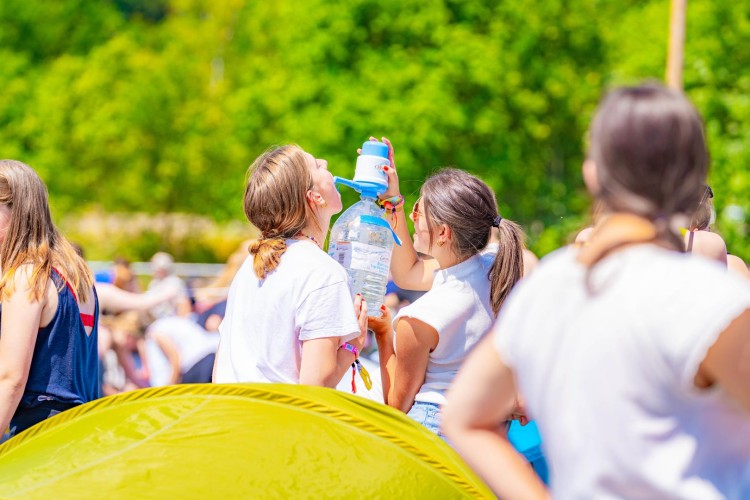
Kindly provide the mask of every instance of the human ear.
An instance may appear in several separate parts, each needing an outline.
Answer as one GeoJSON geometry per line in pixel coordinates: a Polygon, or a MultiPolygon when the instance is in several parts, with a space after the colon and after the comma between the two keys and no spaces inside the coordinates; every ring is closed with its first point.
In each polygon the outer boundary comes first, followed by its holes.
{"type": "Polygon", "coordinates": [[[322,208],[327,206],[327,202],[320,193],[313,191],[308,191],[306,196],[308,201],[311,205],[316,206],[322,208]]]}
{"type": "Polygon", "coordinates": [[[441,224],[440,228],[439,237],[443,242],[447,242],[448,240],[452,239],[452,232],[450,228],[450,227],[445,224],[441,224]]]}

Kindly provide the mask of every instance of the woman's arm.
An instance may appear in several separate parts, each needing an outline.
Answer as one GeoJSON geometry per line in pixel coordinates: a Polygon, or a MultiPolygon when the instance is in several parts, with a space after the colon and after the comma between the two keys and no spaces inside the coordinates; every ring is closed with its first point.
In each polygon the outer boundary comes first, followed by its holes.
{"type": "MultiPolygon", "coordinates": [[[[141,388],[148,387],[148,376],[144,374],[144,369],[137,370],[134,365],[132,352],[120,342],[114,344],[113,349],[117,357],[118,362],[122,368],[126,379],[141,388]]],[[[146,361],[142,356],[141,361],[144,366],[145,366],[146,361]]],[[[123,336],[125,333],[120,332],[118,335],[123,336]]],[[[141,354],[139,347],[139,355],[141,354]]]]}
{"type": "Polygon", "coordinates": [[[169,382],[169,385],[180,384],[182,374],[180,365],[181,361],[180,354],[174,342],[164,334],[158,332],[154,332],[150,334],[157,345],[162,351],[169,362],[171,370],[169,382]]]}
{"type": "Polygon", "coordinates": [[[180,291],[175,288],[168,288],[157,292],[141,293],[132,293],[118,288],[113,285],[106,283],[97,283],[96,288],[101,308],[111,311],[118,312],[129,310],[146,310],[175,298],[180,291]]]}
{"type": "MultiPolygon", "coordinates": [[[[394,246],[391,263],[391,271],[395,284],[402,289],[426,291],[431,289],[434,271],[439,267],[434,259],[424,260],[419,258],[413,244],[408,228],[406,215],[403,206],[396,210],[395,216],[396,220],[392,225],[402,244],[394,246]]],[[[393,147],[389,140],[383,136],[382,140],[388,147],[391,166],[386,172],[388,179],[388,189],[380,198],[390,198],[400,195],[400,189],[397,171],[395,167],[393,147]]],[[[377,140],[372,136],[370,140],[377,140]]]]}
{"type": "Polygon", "coordinates": [[[341,342],[339,336],[303,341],[299,383],[303,385],[310,385],[335,388],[355,359],[354,354],[344,349],[339,349],[341,342]]]}
{"type": "Polygon", "coordinates": [[[393,348],[393,338],[392,319],[389,308],[381,304],[381,317],[372,316],[368,317],[368,328],[373,331],[378,346],[378,350],[381,379],[381,384],[384,401],[383,402],[387,404],[391,383],[388,366],[392,364],[391,372],[395,367],[395,352],[393,348]]]}
{"type": "Polygon", "coordinates": [[[513,373],[501,360],[492,343],[492,336],[488,335],[476,348],[462,367],[447,394],[447,402],[442,408],[442,428],[447,437],[473,470],[477,472],[500,498],[548,499],[548,492],[524,458],[516,452],[505,436],[501,426],[514,409],[516,401],[516,390],[513,373]]]}
{"type": "Polygon", "coordinates": [[[413,318],[405,317],[398,320],[397,327],[395,353],[393,349],[393,339],[392,334],[376,334],[380,355],[384,399],[386,404],[407,413],[411,409],[416,395],[424,382],[429,358],[429,353],[437,346],[439,338],[436,330],[422,321],[413,318]]]}
{"type": "Polygon", "coordinates": [[[727,254],[727,266],[729,271],[735,273],[740,276],[744,277],[746,279],[750,280],[750,272],[746,264],[742,259],[735,255],[727,254]]]}
{"type": "Polygon", "coordinates": [[[34,300],[30,295],[29,282],[31,266],[23,266],[17,270],[10,286],[14,287],[14,292],[2,302],[2,318],[0,322],[0,433],[4,433],[20,401],[27,382],[42,313],[47,299],[34,300]]]}
{"type": "MultiPolygon", "coordinates": [[[[354,354],[346,349],[339,349],[342,343],[341,337],[327,337],[302,341],[302,356],[300,370],[299,383],[303,385],[311,385],[335,388],[355,359],[354,354]]],[[[360,337],[347,341],[360,351],[364,345],[367,332],[367,304],[358,293],[354,301],[354,307],[360,331],[360,337]]]]}
{"type": "Polygon", "coordinates": [[[738,317],[720,334],[715,343],[711,346],[699,368],[695,378],[695,384],[699,387],[706,387],[716,384],[720,385],[750,415],[750,308],[738,317]]]}

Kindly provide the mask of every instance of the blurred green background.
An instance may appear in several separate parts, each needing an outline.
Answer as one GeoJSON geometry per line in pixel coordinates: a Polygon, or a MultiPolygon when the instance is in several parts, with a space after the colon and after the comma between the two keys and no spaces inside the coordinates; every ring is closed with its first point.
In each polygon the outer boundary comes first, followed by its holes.
{"type": "MultiPolygon", "coordinates": [[[[567,242],[588,222],[589,203],[580,176],[587,124],[602,93],[612,85],[664,78],[670,0],[377,0],[198,1],[194,0],[3,0],[0,4],[0,156],[22,160],[37,169],[49,187],[55,218],[67,234],[85,248],[89,259],[109,259],[117,255],[143,261],[160,248],[172,252],[179,261],[223,261],[251,231],[243,216],[241,202],[247,165],[270,145],[296,142],[316,156],[328,159],[334,175],[352,176],[358,146],[372,134],[392,139],[404,194],[412,204],[423,178],[438,167],[452,165],[477,173],[496,189],[503,215],[524,225],[531,249],[541,256],[567,242]]],[[[750,2],[689,0],[684,88],[704,116],[712,157],[710,180],[716,194],[717,229],[727,239],[730,252],[750,258],[750,243],[746,242],[750,147],[750,2]]],[[[346,205],[355,202],[354,193],[344,193],[346,205]]]]}

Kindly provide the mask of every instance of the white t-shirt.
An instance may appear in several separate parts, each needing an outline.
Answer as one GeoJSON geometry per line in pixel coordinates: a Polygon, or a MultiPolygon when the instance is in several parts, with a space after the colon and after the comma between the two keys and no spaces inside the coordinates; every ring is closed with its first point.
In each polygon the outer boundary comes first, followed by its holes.
{"type": "Polygon", "coordinates": [[[576,249],[564,248],[545,258],[534,274],[519,284],[502,309],[493,333],[500,358],[514,370],[530,416],[537,421],[552,471],[552,493],[554,498],[750,498],[750,418],[718,388],[698,390],[693,382],[699,366],[720,332],[750,305],[750,285],[726,272],[720,265],[646,244],[618,251],[594,266],[590,276],[591,294],[586,289],[586,269],[576,261],[576,249]]]}
{"type": "Polygon", "coordinates": [[[494,258],[493,254],[486,256],[476,255],[457,265],[436,271],[432,287],[429,291],[413,303],[402,308],[393,320],[394,330],[400,318],[407,317],[417,319],[431,326],[438,332],[439,338],[438,344],[434,351],[430,353],[424,382],[414,400],[441,404],[445,402],[444,394],[470,351],[491,328],[494,318],[490,303],[490,283],[487,275],[494,258]]]}
{"type": "Polygon", "coordinates": [[[299,383],[302,341],[330,337],[340,337],[342,342],[358,337],[360,333],[345,269],[331,258],[311,241],[287,240],[287,249],[281,258],[279,266],[263,280],[258,279],[253,268],[253,256],[248,256],[234,278],[229,293],[225,317],[220,326],[221,341],[217,358],[215,381],[219,383],[242,382],[260,382],[299,383]]]}
{"type": "Polygon", "coordinates": [[[156,320],[147,328],[146,337],[147,361],[149,369],[150,384],[155,387],[168,384],[171,373],[171,368],[167,357],[154,340],[154,335],[165,335],[175,345],[180,357],[180,369],[183,374],[206,356],[217,351],[219,336],[214,332],[208,332],[192,320],[184,317],[171,316],[156,320]]]}

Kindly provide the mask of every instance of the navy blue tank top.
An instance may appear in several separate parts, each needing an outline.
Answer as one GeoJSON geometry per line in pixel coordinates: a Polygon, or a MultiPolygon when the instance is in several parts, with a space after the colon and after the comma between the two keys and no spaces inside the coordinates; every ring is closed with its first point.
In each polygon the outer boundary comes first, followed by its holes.
{"type": "Polygon", "coordinates": [[[58,305],[56,313],[50,323],[38,331],[28,378],[18,411],[51,403],[63,406],[74,406],[99,398],[98,327],[99,303],[94,289],[95,309],[93,317],[81,314],[75,294],[72,288],[57,270],[52,269],[51,277],[58,291],[58,305]],[[84,326],[84,320],[93,326],[91,333],[87,335],[84,326]]]}

